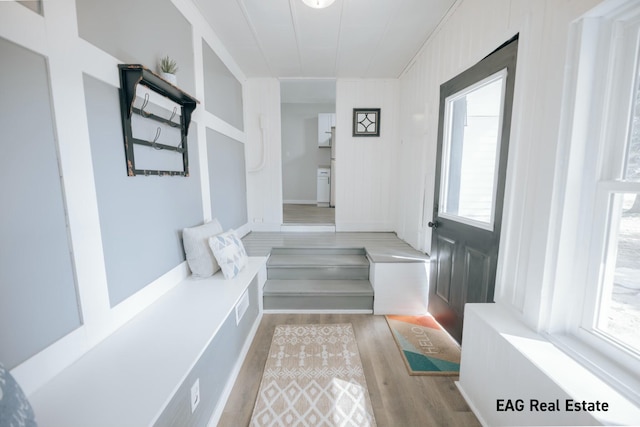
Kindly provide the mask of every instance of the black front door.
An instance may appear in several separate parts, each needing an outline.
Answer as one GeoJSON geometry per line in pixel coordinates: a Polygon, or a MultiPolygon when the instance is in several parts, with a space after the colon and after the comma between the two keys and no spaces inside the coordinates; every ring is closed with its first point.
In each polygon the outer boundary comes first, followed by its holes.
{"type": "Polygon", "coordinates": [[[436,175],[433,218],[429,224],[432,232],[429,311],[454,338],[461,342],[464,307],[467,302],[493,302],[500,235],[516,63],[518,41],[514,39],[463,73],[441,85],[436,175]]]}

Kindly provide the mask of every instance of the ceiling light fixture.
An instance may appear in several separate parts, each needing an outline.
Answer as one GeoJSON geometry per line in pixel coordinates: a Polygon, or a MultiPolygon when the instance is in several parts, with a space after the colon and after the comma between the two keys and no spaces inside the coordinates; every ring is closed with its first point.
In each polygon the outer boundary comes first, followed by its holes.
{"type": "Polygon", "coordinates": [[[307,6],[318,9],[326,8],[335,2],[335,0],[302,0],[307,6]]]}

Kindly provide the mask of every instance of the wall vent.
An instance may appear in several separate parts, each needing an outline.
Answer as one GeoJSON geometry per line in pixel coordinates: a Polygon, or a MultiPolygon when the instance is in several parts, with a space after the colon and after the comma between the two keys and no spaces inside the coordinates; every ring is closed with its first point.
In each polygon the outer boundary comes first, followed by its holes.
{"type": "Polygon", "coordinates": [[[236,325],[238,325],[240,321],[249,307],[249,301],[248,290],[246,290],[237,304],[235,308],[236,318],[236,325]]]}

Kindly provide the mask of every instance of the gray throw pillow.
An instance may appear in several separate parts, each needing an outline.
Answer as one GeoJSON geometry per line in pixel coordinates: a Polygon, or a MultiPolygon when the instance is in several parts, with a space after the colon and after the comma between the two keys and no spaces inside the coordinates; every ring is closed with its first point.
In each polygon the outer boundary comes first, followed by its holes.
{"type": "Polygon", "coordinates": [[[188,264],[194,277],[203,278],[209,277],[216,273],[220,268],[208,243],[208,239],[224,231],[217,219],[214,219],[200,226],[183,229],[183,243],[188,264]]]}
{"type": "Polygon", "coordinates": [[[36,427],[35,417],[31,406],[19,385],[12,376],[8,370],[0,363],[0,426],[23,427],[36,427]]]}

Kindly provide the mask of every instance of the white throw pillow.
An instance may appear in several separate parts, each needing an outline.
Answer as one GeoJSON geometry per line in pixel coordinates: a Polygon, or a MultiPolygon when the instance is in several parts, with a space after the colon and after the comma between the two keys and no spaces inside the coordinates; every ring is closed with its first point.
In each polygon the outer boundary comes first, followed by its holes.
{"type": "Polygon", "coordinates": [[[209,244],[217,261],[221,268],[225,279],[230,279],[236,276],[248,263],[248,257],[244,247],[241,241],[237,236],[234,230],[230,230],[209,238],[209,244]]]}
{"type": "Polygon", "coordinates": [[[223,229],[217,219],[215,219],[200,226],[183,229],[183,243],[186,257],[193,276],[200,278],[204,278],[209,277],[216,273],[220,268],[216,260],[208,243],[208,239],[213,236],[222,233],[223,229]]]}

